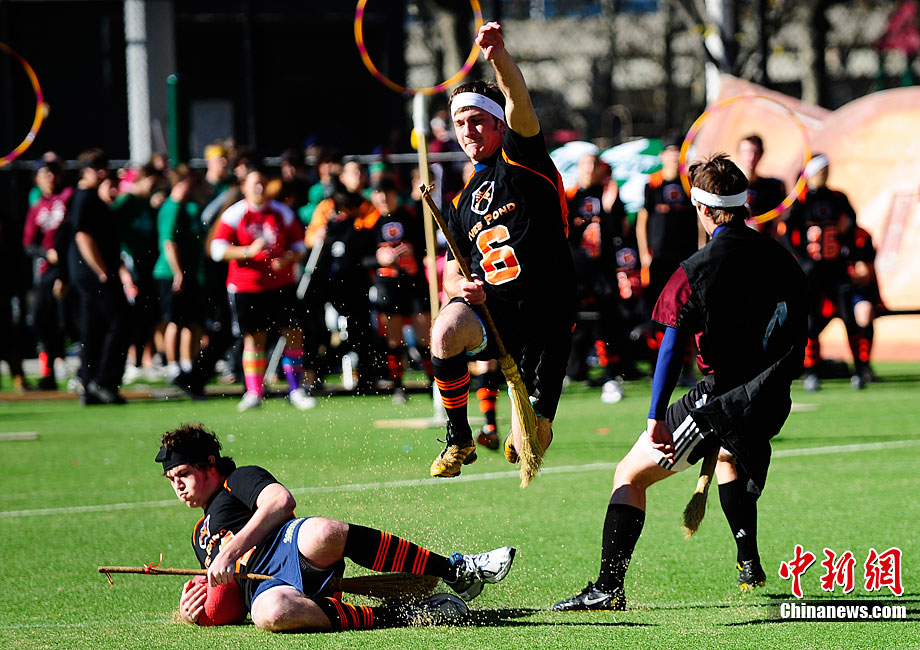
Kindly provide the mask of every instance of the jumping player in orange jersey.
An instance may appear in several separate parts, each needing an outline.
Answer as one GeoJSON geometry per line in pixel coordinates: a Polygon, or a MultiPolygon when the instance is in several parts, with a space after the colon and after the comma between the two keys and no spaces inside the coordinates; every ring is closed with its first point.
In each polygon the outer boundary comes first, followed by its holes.
{"type": "MultiPolygon", "coordinates": [[[[574,272],[565,232],[566,204],[561,178],[550,159],[524,78],[505,46],[500,24],[493,22],[481,26],[475,41],[496,74],[496,85],[480,81],[461,84],[450,96],[450,111],[457,139],[476,169],[463,191],[446,209],[449,230],[473,272],[472,282],[462,276],[459,262],[449,255],[444,274],[444,288],[451,299],[435,321],[432,334],[432,365],[448,418],[446,446],[432,464],[430,475],[447,478],[459,475],[462,466],[477,459],[467,412],[470,379],[468,360],[498,358],[496,346],[477,311],[486,302],[507,349],[519,365],[537,417],[537,434],[544,449],[552,442],[552,427],[569,353],[574,312],[574,272]]],[[[512,434],[506,439],[505,454],[510,462],[517,462],[521,441],[521,426],[512,412],[512,434]]]]}
{"type": "MultiPolygon", "coordinates": [[[[511,546],[480,554],[440,556],[401,538],[382,531],[319,517],[294,518],[296,504],[292,494],[267,471],[259,466],[237,467],[232,458],[221,456],[221,445],[216,436],[199,424],[187,424],[164,434],[156,458],[179,500],[191,508],[203,508],[204,514],[196,525],[190,541],[211,586],[231,584],[235,573],[256,573],[274,576],[270,581],[239,580],[244,604],[257,628],[272,631],[330,631],[451,622],[468,612],[465,602],[477,597],[486,583],[496,583],[508,575],[515,553],[511,546]],[[342,576],[346,559],[373,571],[414,573],[441,577],[461,598],[442,593],[414,603],[389,603],[378,607],[356,606],[345,602],[329,588],[330,578],[342,576]]],[[[188,581],[180,597],[179,616],[184,622],[197,623],[208,597],[206,584],[188,581]]]]}

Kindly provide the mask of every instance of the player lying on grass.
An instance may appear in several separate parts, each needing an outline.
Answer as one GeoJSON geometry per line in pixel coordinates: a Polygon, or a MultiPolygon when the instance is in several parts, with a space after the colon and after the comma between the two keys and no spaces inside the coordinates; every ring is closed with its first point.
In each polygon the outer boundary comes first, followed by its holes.
{"type": "MultiPolygon", "coordinates": [[[[239,571],[275,576],[267,581],[239,580],[245,605],[257,627],[272,631],[332,631],[449,622],[468,612],[464,602],[479,595],[485,583],[500,582],[511,568],[515,550],[509,546],[476,555],[454,554],[447,558],[383,531],[319,517],[294,518],[295,499],[267,470],[256,466],[237,467],[231,458],[221,456],[218,438],[200,424],[188,424],[163,434],[157,459],[180,501],[193,508],[203,508],[204,514],[195,527],[191,542],[202,568],[207,569],[210,586],[228,585],[239,571]],[[327,587],[331,578],[342,576],[346,559],[373,571],[398,572],[438,576],[461,597],[439,594],[417,602],[370,607],[347,604],[327,587]]],[[[205,584],[189,581],[180,598],[179,617],[186,622],[196,623],[203,612],[208,591],[205,584]]]]}
{"type": "MultiPolygon", "coordinates": [[[[548,153],[524,78],[505,46],[500,24],[492,22],[481,26],[475,41],[495,72],[496,84],[477,81],[461,84],[451,93],[450,109],[457,138],[476,170],[461,194],[444,210],[449,230],[473,274],[473,282],[464,279],[459,262],[449,255],[444,272],[444,288],[451,299],[436,318],[432,331],[432,367],[448,418],[446,446],[430,466],[431,476],[449,478],[459,475],[463,466],[476,460],[475,444],[466,412],[470,385],[468,361],[500,358],[495,338],[485,330],[480,306],[486,304],[509,354],[516,360],[534,405],[540,447],[546,450],[552,439],[552,424],[561,393],[570,347],[575,304],[574,268],[565,233],[567,211],[562,181],[548,153]]],[[[522,445],[521,422],[512,408],[512,432],[504,446],[506,459],[517,463],[522,445]]]]}
{"type": "Polygon", "coordinates": [[[691,197],[699,219],[712,241],[685,261],[667,283],[656,304],[653,318],[667,327],[656,364],[651,407],[646,430],[616,468],[612,493],[604,525],[599,578],[578,594],[553,606],[554,611],[625,609],[624,581],[628,565],[644,524],[647,487],[686,468],[718,449],[717,473],[721,503],[737,545],[738,585],[744,590],[765,584],[756,541],[756,502],[764,486],[771,453],[769,441],[784,424],[791,408],[790,386],[801,370],[806,337],[805,279],[794,259],[778,242],[746,226],[747,181],[741,171],[722,154],[690,166],[691,197]],[[695,336],[703,380],[669,408],[668,403],[680,373],[682,353],[690,336],[695,336]]]}

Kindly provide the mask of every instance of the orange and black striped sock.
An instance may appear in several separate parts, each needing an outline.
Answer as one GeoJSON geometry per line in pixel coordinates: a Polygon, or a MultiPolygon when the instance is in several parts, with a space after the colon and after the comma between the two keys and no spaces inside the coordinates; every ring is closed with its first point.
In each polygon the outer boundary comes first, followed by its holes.
{"type": "Polygon", "coordinates": [[[431,575],[450,580],[456,578],[456,572],[448,558],[431,552],[407,540],[383,531],[349,523],[349,529],[344,548],[344,556],[363,567],[379,572],[402,572],[420,575],[431,575]]]}
{"type": "Polygon", "coordinates": [[[315,597],[310,599],[318,605],[330,621],[332,631],[368,629],[393,626],[394,622],[392,610],[384,607],[359,606],[344,602],[339,599],[331,597],[315,597]]]}
{"type": "Polygon", "coordinates": [[[485,418],[485,424],[495,430],[497,426],[497,399],[499,391],[498,387],[501,374],[497,371],[489,371],[477,376],[477,383],[478,387],[476,393],[480,409],[485,418]]]}
{"type": "Polygon", "coordinates": [[[820,345],[817,337],[809,337],[807,340],[804,361],[804,367],[807,371],[815,369],[821,358],[820,345]]]}
{"type": "Polygon", "coordinates": [[[389,348],[387,352],[387,364],[389,376],[396,386],[401,386],[403,382],[404,371],[403,360],[405,351],[405,347],[401,346],[389,348]]]}
{"type": "Polygon", "coordinates": [[[470,375],[467,364],[467,357],[463,354],[445,359],[432,357],[433,372],[437,384],[450,426],[448,432],[448,444],[457,444],[464,441],[472,441],[472,435],[467,413],[467,406],[469,397],[470,375]]]}

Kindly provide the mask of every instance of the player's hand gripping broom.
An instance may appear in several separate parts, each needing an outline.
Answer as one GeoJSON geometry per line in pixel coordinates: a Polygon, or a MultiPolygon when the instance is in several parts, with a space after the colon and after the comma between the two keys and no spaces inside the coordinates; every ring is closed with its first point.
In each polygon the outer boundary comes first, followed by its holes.
{"type": "Polygon", "coordinates": [[[697,486],[684,511],[684,521],[683,528],[686,540],[690,538],[698,529],[704,517],[708,492],[718,455],[719,449],[718,447],[704,457],[697,486]]]}
{"type": "MultiPolygon", "coordinates": [[[[401,573],[383,573],[371,575],[343,578],[332,578],[327,585],[332,592],[339,591],[378,598],[389,598],[405,600],[416,600],[426,597],[432,593],[439,580],[436,576],[401,573]]],[[[168,568],[155,565],[146,565],[142,567],[118,566],[99,566],[98,571],[105,574],[113,585],[110,573],[124,573],[154,575],[177,575],[188,576],[207,575],[207,571],[202,569],[168,568]]],[[[238,573],[233,576],[237,579],[260,580],[268,580],[273,578],[269,575],[246,573],[238,573]]]]}
{"type": "MultiPolygon", "coordinates": [[[[499,351],[499,361],[501,369],[509,385],[513,407],[522,429],[522,449],[518,450],[521,461],[520,475],[522,488],[526,487],[539,470],[543,458],[544,450],[538,437],[536,427],[536,419],[527,389],[515,361],[507,351],[486,305],[482,304],[481,309],[491,336],[493,336],[499,351]]],[[[466,280],[472,282],[472,275],[466,260],[460,253],[456,243],[450,233],[442,215],[430,194],[432,187],[422,184],[419,188],[427,204],[466,280]]]]}

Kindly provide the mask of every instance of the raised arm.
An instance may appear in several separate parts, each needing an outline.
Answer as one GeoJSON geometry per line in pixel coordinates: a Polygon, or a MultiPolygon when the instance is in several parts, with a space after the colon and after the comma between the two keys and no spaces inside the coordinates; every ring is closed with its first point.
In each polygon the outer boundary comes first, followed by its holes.
{"type": "Polygon", "coordinates": [[[495,22],[490,22],[480,28],[475,41],[480,48],[485,59],[491,62],[496,75],[496,83],[506,99],[505,110],[506,122],[510,128],[521,135],[528,137],[538,134],[540,130],[539,121],[533,107],[529,92],[523,76],[517,65],[505,48],[501,26],[495,22]]]}

